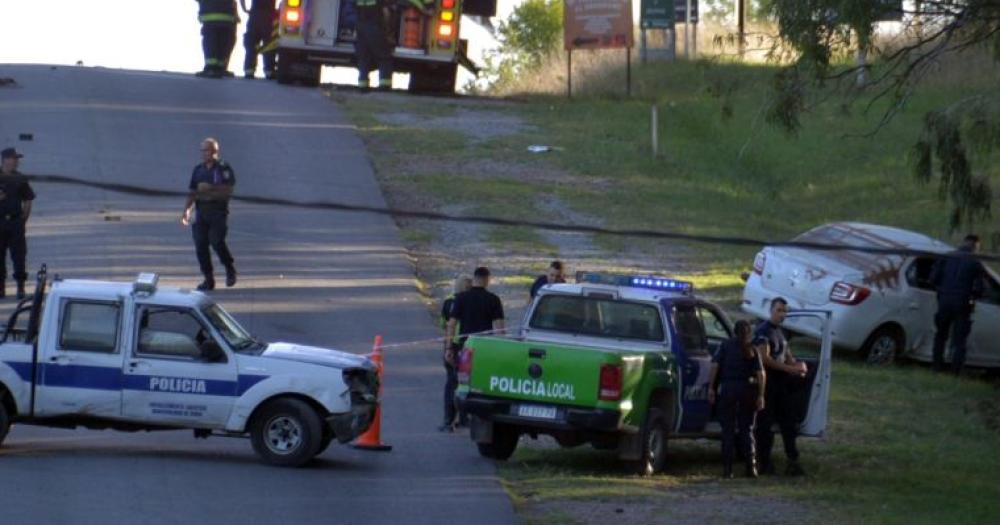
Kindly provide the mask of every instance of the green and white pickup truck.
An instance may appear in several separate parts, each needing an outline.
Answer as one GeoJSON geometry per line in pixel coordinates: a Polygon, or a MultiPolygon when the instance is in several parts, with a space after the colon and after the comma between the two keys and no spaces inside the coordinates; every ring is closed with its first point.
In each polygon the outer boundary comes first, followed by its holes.
{"type": "MultiPolygon", "coordinates": [[[[459,358],[459,402],[470,415],[471,436],[483,456],[503,461],[512,455],[522,435],[551,434],[563,448],[589,443],[598,449],[615,450],[631,471],[649,476],[665,467],[668,439],[718,437],[720,429],[708,400],[710,356],[732,333],[731,323],[720,308],[695,296],[690,283],[661,277],[580,273],[575,284],[555,284],[544,287],[530,307],[517,334],[509,336],[470,336],[459,358]]],[[[809,366],[808,387],[801,392],[801,436],[819,436],[825,431],[830,381],[831,342],[828,311],[797,311],[789,315],[819,318],[824,327],[819,358],[805,360],[809,366]]]]}

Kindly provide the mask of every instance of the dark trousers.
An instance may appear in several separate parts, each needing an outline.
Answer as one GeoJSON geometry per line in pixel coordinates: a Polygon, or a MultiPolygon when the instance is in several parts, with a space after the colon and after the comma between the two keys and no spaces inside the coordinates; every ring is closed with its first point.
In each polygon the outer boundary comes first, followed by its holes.
{"type": "Polygon", "coordinates": [[[455,392],[458,384],[456,367],[446,362],[444,364],[446,372],[446,382],[444,388],[444,414],[443,425],[451,425],[455,420],[456,415],[455,392]]]}
{"type": "MultiPolygon", "coordinates": [[[[253,75],[257,66],[258,49],[268,44],[271,40],[274,22],[276,14],[265,12],[251,11],[243,39],[243,43],[245,50],[244,73],[253,75]]],[[[275,70],[275,51],[270,51],[262,53],[265,76],[272,74],[275,70]]]]}
{"type": "Polygon", "coordinates": [[[383,25],[382,14],[378,8],[359,8],[358,20],[356,30],[355,50],[359,74],[359,85],[363,87],[368,85],[368,73],[377,67],[379,71],[379,86],[391,84],[392,68],[392,59],[383,25]]]}
{"type": "Polygon", "coordinates": [[[234,261],[225,240],[227,232],[227,212],[203,212],[199,211],[196,220],[192,226],[192,233],[200,269],[206,279],[213,279],[213,267],[209,247],[213,249],[221,262],[227,269],[233,267],[234,261]]]}
{"type": "Polygon", "coordinates": [[[795,412],[789,401],[789,393],[792,382],[796,380],[783,372],[768,370],[765,400],[765,409],[757,414],[755,435],[758,461],[762,469],[768,469],[771,464],[771,454],[774,442],[773,424],[778,424],[782,437],[786,457],[792,461],[797,461],[799,457],[796,440],[798,433],[798,423],[795,412]]]}
{"type": "Polygon", "coordinates": [[[935,316],[936,331],[933,349],[933,365],[935,370],[942,370],[944,366],[944,350],[950,334],[952,350],[952,370],[956,373],[960,372],[965,362],[968,337],[971,333],[972,323],[971,317],[972,309],[969,304],[956,301],[957,304],[950,304],[946,302],[940,302],[938,311],[935,316]]]}
{"type": "Polygon", "coordinates": [[[721,384],[717,408],[717,412],[722,431],[722,453],[724,465],[727,471],[731,470],[735,455],[736,445],[740,448],[742,455],[749,466],[755,462],[755,451],[754,426],[756,415],[756,402],[758,386],[749,384],[745,381],[737,382],[726,381],[721,384]]]}
{"type": "Polygon", "coordinates": [[[206,71],[214,71],[221,72],[227,70],[231,54],[235,46],[236,40],[236,25],[232,23],[220,22],[211,22],[202,24],[202,44],[206,71]]]}
{"type": "Polygon", "coordinates": [[[13,277],[17,282],[23,282],[27,279],[26,266],[26,258],[27,250],[24,220],[17,218],[8,221],[0,219],[0,282],[2,282],[7,274],[6,261],[6,254],[9,249],[14,268],[13,277]]]}

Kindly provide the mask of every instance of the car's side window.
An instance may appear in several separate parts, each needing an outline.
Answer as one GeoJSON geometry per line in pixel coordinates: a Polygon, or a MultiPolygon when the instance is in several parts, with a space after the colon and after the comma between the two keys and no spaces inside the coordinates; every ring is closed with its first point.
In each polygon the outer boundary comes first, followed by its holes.
{"type": "Polygon", "coordinates": [[[934,292],[935,288],[930,279],[935,259],[928,257],[921,257],[914,260],[907,269],[906,274],[907,283],[912,287],[920,289],[934,292]]]}
{"type": "Polygon", "coordinates": [[[202,359],[202,345],[211,339],[209,332],[197,317],[189,310],[175,307],[143,306],[138,313],[138,332],[135,354],[143,356],[193,360],[202,359]]]}
{"type": "Polygon", "coordinates": [[[120,307],[119,303],[75,300],[69,300],[64,303],[59,336],[59,351],[79,351],[103,353],[115,353],[117,348],[118,334],[120,323],[120,307]]]}
{"type": "Polygon", "coordinates": [[[983,278],[984,283],[983,295],[980,301],[991,304],[1000,305],[1000,284],[989,274],[985,274],[983,278]]]}
{"type": "Polygon", "coordinates": [[[698,314],[702,322],[708,341],[709,350],[714,353],[725,340],[729,339],[732,335],[729,331],[724,321],[711,309],[704,305],[699,305],[697,309],[698,314]]]}
{"type": "Polygon", "coordinates": [[[677,304],[673,306],[672,317],[674,326],[684,350],[689,355],[703,355],[708,353],[708,343],[705,328],[696,310],[694,305],[686,304],[677,304]]]}

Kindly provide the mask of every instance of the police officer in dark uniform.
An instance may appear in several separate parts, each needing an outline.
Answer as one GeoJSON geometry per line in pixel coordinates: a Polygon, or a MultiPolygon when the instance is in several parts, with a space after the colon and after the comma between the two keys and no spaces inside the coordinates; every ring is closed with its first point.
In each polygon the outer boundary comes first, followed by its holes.
{"type": "MultiPolygon", "coordinates": [[[[256,71],[258,50],[270,42],[277,13],[274,0],[252,0],[251,8],[247,9],[245,0],[240,0],[242,9],[249,14],[243,41],[245,50],[244,73],[245,78],[252,79],[256,71]]],[[[265,78],[272,79],[275,75],[275,50],[262,52],[265,78]]]]}
{"type": "Polygon", "coordinates": [[[219,78],[232,75],[228,70],[229,61],[236,42],[236,26],[239,20],[235,0],[198,0],[199,6],[199,20],[202,25],[202,44],[205,63],[204,69],[196,75],[211,78],[219,78]]]}
{"type": "Polygon", "coordinates": [[[762,351],[768,343],[764,338],[752,339],[752,327],[748,321],[743,320],[736,322],[734,338],[724,342],[714,356],[710,374],[709,402],[716,405],[716,411],[722,430],[723,478],[732,478],[736,439],[746,461],[746,475],[755,479],[758,475],[753,434],[756,413],[764,408],[765,396],[765,376],[758,351],[762,351]],[[714,387],[717,379],[719,387],[718,396],[714,387]]]}
{"type": "Polygon", "coordinates": [[[25,298],[26,264],[26,223],[29,219],[35,194],[29,184],[17,170],[22,155],[13,148],[7,148],[0,152],[0,211],[0,298],[5,297],[6,255],[9,248],[14,268],[13,276],[17,284],[17,299],[25,298]]]}
{"type": "Polygon", "coordinates": [[[212,290],[215,286],[214,273],[209,246],[213,249],[226,270],[226,286],[230,287],[236,284],[237,277],[233,258],[226,243],[228,207],[235,183],[235,175],[231,167],[225,162],[219,159],[219,144],[216,139],[208,138],[201,143],[201,150],[203,162],[194,167],[189,186],[190,193],[186,201],[181,221],[185,225],[192,225],[192,233],[198,261],[205,280],[196,287],[200,291],[212,290]],[[191,216],[192,205],[195,206],[196,216],[192,224],[191,216]]]}
{"type": "Polygon", "coordinates": [[[756,440],[758,457],[761,473],[772,475],[775,471],[771,456],[774,440],[773,424],[777,423],[781,432],[786,456],[788,460],[786,475],[799,476],[805,474],[799,462],[799,452],[797,448],[798,425],[797,416],[792,399],[792,393],[801,386],[807,373],[806,363],[795,360],[781,326],[788,314],[788,302],[783,298],[777,297],[772,300],[770,308],[770,318],[758,324],[754,332],[754,337],[761,337],[769,342],[767,349],[761,355],[767,379],[766,383],[765,408],[757,414],[756,440]]]}
{"type": "Polygon", "coordinates": [[[933,367],[936,372],[944,369],[944,348],[950,333],[952,346],[952,372],[957,375],[961,373],[966,358],[966,343],[972,327],[972,315],[974,311],[976,299],[982,296],[984,283],[984,269],[981,262],[971,256],[980,250],[980,241],[978,235],[968,234],[963,243],[955,253],[936,261],[932,269],[930,280],[937,290],[938,310],[935,317],[936,331],[933,350],[933,367]]]}

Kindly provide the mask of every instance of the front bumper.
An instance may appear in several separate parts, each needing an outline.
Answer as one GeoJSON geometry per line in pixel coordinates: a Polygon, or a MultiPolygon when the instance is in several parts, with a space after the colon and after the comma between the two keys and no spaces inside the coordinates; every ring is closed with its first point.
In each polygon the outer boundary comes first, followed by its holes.
{"type": "Polygon", "coordinates": [[[556,407],[556,417],[552,419],[544,419],[517,415],[518,405],[538,405],[539,403],[525,402],[493,398],[470,394],[458,400],[459,406],[469,414],[487,421],[509,424],[528,429],[576,431],[615,432],[621,429],[622,413],[618,410],[576,407],[560,405],[545,405],[556,407]]]}
{"type": "Polygon", "coordinates": [[[352,406],[349,412],[329,415],[326,420],[328,426],[337,440],[341,443],[346,443],[353,440],[368,430],[374,422],[378,403],[374,398],[366,399],[360,395],[352,392],[352,406]]]}

